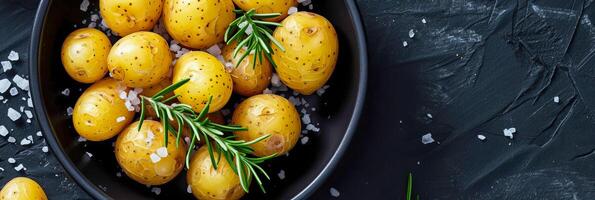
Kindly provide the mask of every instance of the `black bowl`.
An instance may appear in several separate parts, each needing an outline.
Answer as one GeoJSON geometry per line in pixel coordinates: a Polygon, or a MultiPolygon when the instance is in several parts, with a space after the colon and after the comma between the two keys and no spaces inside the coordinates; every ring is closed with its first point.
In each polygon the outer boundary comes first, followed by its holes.
{"type": "MultiPolygon", "coordinates": [[[[53,152],[73,179],[93,197],[97,199],[151,199],[158,198],[169,199],[192,198],[186,192],[185,173],[166,185],[159,186],[163,192],[157,197],[150,189],[125,177],[117,177],[116,173],[120,171],[114,157],[112,144],[113,140],[95,143],[77,141],[78,136],[73,129],[71,120],[66,113],[67,107],[74,105],[76,98],[87,87],[70,79],[63,69],[60,59],[61,44],[67,34],[75,29],[74,24],[80,24],[86,14],[79,10],[80,0],[64,0],[60,1],[42,0],[36,15],[32,36],[30,58],[31,81],[32,93],[36,112],[47,140],[53,152]],[[68,87],[72,93],[68,97],[59,94],[68,87]],[[90,158],[85,152],[89,152],[94,155],[90,158]]],[[[354,0],[342,1],[315,1],[315,12],[322,14],[333,23],[338,33],[341,47],[337,66],[329,83],[330,87],[321,98],[315,95],[307,97],[311,105],[318,108],[317,112],[311,112],[311,118],[320,124],[321,133],[308,133],[309,141],[306,145],[299,144],[290,152],[291,156],[282,156],[267,163],[265,167],[273,179],[265,184],[268,192],[263,195],[254,185],[246,199],[302,199],[307,197],[321,185],[333,169],[347,147],[354,132],[364,100],[367,60],[364,32],[354,0]],[[282,181],[276,176],[280,170],[284,170],[286,176],[282,181]]],[[[97,1],[91,1],[93,6],[97,5],[97,1]]]]}

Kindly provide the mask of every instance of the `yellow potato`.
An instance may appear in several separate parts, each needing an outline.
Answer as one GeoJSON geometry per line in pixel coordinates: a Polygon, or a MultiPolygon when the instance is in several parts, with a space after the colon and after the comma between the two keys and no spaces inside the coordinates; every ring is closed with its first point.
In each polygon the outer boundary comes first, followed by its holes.
{"type": "Polygon", "coordinates": [[[256,9],[256,13],[281,13],[281,15],[277,17],[273,18],[268,18],[264,20],[268,21],[272,21],[277,22],[282,20],[287,17],[289,8],[292,7],[297,7],[297,0],[233,0],[235,4],[243,10],[247,11],[251,9],[256,9]]]}
{"type": "Polygon", "coordinates": [[[157,34],[152,32],[136,32],[122,38],[115,43],[108,56],[108,66],[111,75],[115,80],[120,80],[129,87],[146,87],[157,84],[167,77],[172,61],[172,56],[167,41],[157,34]]]}
{"type": "Polygon", "coordinates": [[[73,121],[74,127],[79,135],[91,141],[102,141],[111,138],[117,134],[131,122],[135,112],[128,111],[125,105],[125,101],[119,97],[120,91],[126,91],[126,87],[118,81],[110,78],[106,78],[95,83],[85,90],[83,94],[79,98],[74,106],[73,115],[73,121]],[[120,121],[122,116],[124,120],[120,121]]]}
{"type": "Polygon", "coordinates": [[[235,19],[234,6],[231,0],[202,0],[198,1],[180,0],[165,0],[164,9],[163,21],[170,36],[185,46],[197,49],[207,48],[217,43],[222,42],[225,31],[231,22],[235,19]]]}
{"type": "Polygon", "coordinates": [[[184,165],[187,146],[181,141],[176,149],[176,137],[170,132],[168,137],[168,144],[166,150],[167,154],[162,158],[163,154],[160,154],[158,149],[164,148],[164,131],[160,122],[149,120],[145,120],[139,132],[138,127],[139,120],[131,124],[118,136],[115,146],[115,152],[116,158],[119,164],[128,177],[142,184],[149,185],[160,185],[168,182],[177,176],[181,171],[184,165]],[[152,156],[158,158],[153,162],[152,156]]]}
{"type": "Polygon", "coordinates": [[[132,33],[140,31],[147,31],[152,29],[159,19],[161,15],[163,3],[163,0],[100,0],[99,4],[100,8],[100,13],[106,24],[112,31],[121,36],[125,36],[132,33]]]}
{"type": "Polygon", "coordinates": [[[102,32],[98,30],[90,28],[82,28],[76,30],[68,35],[62,46],[61,53],[61,58],[63,66],[70,77],[79,82],[84,83],[92,83],[99,80],[104,77],[108,70],[107,65],[107,56],[112,46],[108,37],[102,32]]]}
{"type": "Polygon", "coordinates": [[[266,89],[270,81],[272,72],[271,65],[267,59],[263,56],[262,64],[257,58],[256,65],[253,64],[254,55],[249,55],[236,67],[237,63],[246,50],[240,49],[238,54],[234,58],[233,54],[236,44],[234,43],[223,48],[222,54],[225,60],[231,64],[231,76],[234,84],[233,88],[236,93],[245,96],[251,96],[257,94],[261,94],[264,89],[266,89]]]}
{"type": "Polygon", "coordinates": [[[276,153],[279,155],[284,154],[291,150],[296,144],[301,132],[301,123],[299,114],[293,104],[283,97],[272,94],[262,94],[250,97],[239,104],[234,111],[232,119],[232,124],[239,125],[248,129],[247,131],[239,131],[233,132],[240,140],[251,141],[264,135],[271,134],[269,138],[251,145],[254,150],[254,155],[261,157],[270,155],[276,153]]]}
{"type": "Polygon", "coordinates": [[[200,112],[204,107],[208,101],[209,97],[212,96],[212,102],[210,106],[209,112],[214,112],[219,110],[227,103],[231,96],[233,84],[231,77],[226,71],[222,63],[213,56],[207,53],[198,51],[192,51],[185,54],[178,59],[174,67],[173,78],[174,83],[181,81],[188,78],[191,80],[174,91],[175,95],[179,95],[178,99],[180,102],[191,106],[195,111],[200,112]]]}
{"type": "Polygon", "coordinates": [[[276,70],[282,82],[295,91],[307,95],[311,94],[325,84],[330,77],[335,67],[338,55],[338,41],[336,32],[331,23],[326,19],[318,14],[307,12],[298,12],[282,20],[282,26],[275,29],[273,37],[282,44],[286,51],[281,51],[276,45],[271,45],[274,53],[272,57],[277,66],[276,70]]]}
{"type": "Polygon", "coordinates": [[[0,200],[46,200],[48,199],[42,187],[38,183],[33,180],[29,178],[23,177],[16,177],[11,180],[4,186],[0,192],[0,200]]]}
{"type": "MultiPolygon", "coordinates": [[[[239,178],[223,157],[218,164],[217,169],[214,169],[207,149],[206,147],[201,147],[192,157],[189,169],[187,173],[187,184],[191,187],[192,193],[197,199],[206,200],[235,200],[241,198],[245,193],[241,187],[239,178]]],[[[214,151],[214,158],[220,157],[219,156],[218,152],[214,151]]]]}

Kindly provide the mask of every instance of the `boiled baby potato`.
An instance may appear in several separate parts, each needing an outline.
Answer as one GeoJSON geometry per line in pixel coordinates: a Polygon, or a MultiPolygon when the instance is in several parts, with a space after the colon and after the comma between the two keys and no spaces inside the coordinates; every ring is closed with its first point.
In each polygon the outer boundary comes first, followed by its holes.
{"type": "Polygon", "coordinates": [[[62,46],[61,53],[61,57],[62,63],[68,75],[75,80],[82,83],[92,83],[99,80],[104,77],[108,70],[107,63],[107,56],[112,46],[108,37],[102,32],[98,30],[90,28],[82,28],[76,30],[68,35],[62,46]]]}
{"type": "Polygon", "coordinates": [[[204,107],[212,95],[213,99],[209,109],[209,113],[219,110],[227,103],[231,96],[233,84],[231,77],[226,71],[222,63],[215,57],[207,53],[199,51],[192,51],[185,54],[178,59],[174,67],[173,76],[174,83],[187,79],[191,80],[175,90],[174,94],[179,95],[178,99],[180,102],[191,106],[195,111],[200,112],[204,107]]]}
{"type": "Polygon", "coordinates": [[[16,177],[11,180],[4,186],[0,192],[0,200],[46,200],[48,199],[42,187],[38,183],[33,180],[29,178],[23,177],[16,177]]]}
{"type": "Polygon", "coordinates": [[[272,21],[277,22],[282,20],[287,17],[289,8],[297,6],[298,2],[295,0],[233,0],[235,4],[243,10],[248,11],[251,9],[256,9],[256,13],[280,13],[281,15],[277,17],[273,18],[268,18],[264,20],[268,21],[272,21]]]}
{"type": "Polygon", "coordinates": [[[161,15],[163,3],[163,0],[100,0],[99,4],[100,8],[100,13],[106,24],[112,31],[121,36],[125,36],[132,33],[140,31],[147,31],[152,29],[159,19],[161,15]]]}
{"type": "Polygon", "coordinates": [[[157,84],[167,77],[172,61],[172,56],[167,42],[164,38],[157,34],[152,32],[136,32],[122,38],[115,43],[108,56],[108,66],[111,76],[115,79],[121,81],[129,87],[148,87],[157,84]]]}
{"type": "Polygon", "coordinates": [[[275,29],[274,34],[274,38],[281,43],[285,50],[284,52],[275,45],[271,45],[274,53],[272,57],[277,66],[276,70],[282,82],[295,91],[305,95],[311,94],[325,84],[331,75],[335,67],[337,61],[339,46],[336,32],[331,23],[326,19],[318,14],[307,12],[298,12],[288,17],[282,21],[282,26],[275,29]]]}
{"type": "Polygon", "coordinates": [[[251,141],[269,133],[270,137],[251,146],[254,150],[254,155],[261,157],[271,155],[275,153],[278,155],[285,154],[295,146],[300,135],[301,129],[301,123],[299,115],[293,104],[283,97],[272,94],[261,94],[250,97],[239,104],[234,111],[232,119],[232,124],[239,125],[248,129],[247,131],[237,131],[233,133],[240,139],[238,140],[251,141]]]}
{"type": "Polygon", "coordinates": [[[75,104],[72,118],[76,132],[81,136],[91,141],[102,141],[111,138],[117,134],[129,124],[134,116],[134,112],[128,110],[125,105],[125,101],[119,97],[120,91],[126,91],[126,86],[111,78],[106,78],[95,83],[85,90],[75,104]]]}
{"type": "Polygon", "coordinates": [[[207,48],[215,44],[223,41],[224,33],[231,22],[235,19],[234,6],[231,0],[202,0],[198,1],[180,0],[165,0],[164,9],[163,21],[170,36],[185,46],[197,49],[207,48]]]}
{"type": "MultiPolygon", "coordinates": [[[[213,168],[212,163],[207,148],[203,146],[192,157],[187,175],[187,182],[191,189],[192,193],[197,199],[206,200],[235,200],[241,198],[245,193],[241,187],[239,178],[238,176],[229,165],[226,160],[222,158],[218,164],[216,169],[213,168]]],[[[218,152],[213,151],[215,159],[219,157],[218,152]]]]}
{"type": "Polygon", "coordinates": [[[184,143],[180,142],[177,148],[175,142],[176,138],[170,131],[168,134],[168,145],[164,148],[164,130],[161,123],[153,120],[144,120],[141,129],[138,130],[139,121],[130,124],[118,137],[115,144],[115,152],[116,158],[119,164],[128,177],[142,184],[149,185],[160,185],[168,182],[178,175],[181,171],[184,165],[184,161],[186,152],[186,147],[184,143]]]}
{"type": "Polygon", "coordinates": [[[248,55],[238,66],[237,64],[246,50],[240,49],[238,54],[234,58],[233,54],[236,44],[234,43],[223,48],[222,54],[226,62],[230,63],[232,66],[227,68],[232,71],[230,72],[234,84],[233,88],[236,93],[245,96],[251,96],[257,94],[261,94],[267,87],[270,81],[272,73],[272,67],[268,60],[263,57],[262,62],[256,61],[256,65],[253,65],[253,61],[255,55],[248,55]]]}

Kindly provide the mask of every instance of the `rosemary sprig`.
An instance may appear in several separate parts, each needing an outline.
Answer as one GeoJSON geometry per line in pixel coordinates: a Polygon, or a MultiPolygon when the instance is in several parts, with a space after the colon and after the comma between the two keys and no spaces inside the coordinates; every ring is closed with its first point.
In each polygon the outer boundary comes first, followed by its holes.
{"type": "Polygon", "coordinates": [[[205,141],[213,167],[217,169],[222,155],[225,160],[233,170],[239,177],[241,186],[246,193],[251,183],[252,178],[254,178],[263,192],[266,192],[263,185],[260,174],[270,181],[270,178],[264,169],[258,165],[276,156],[275,154],[263,157],[253,157],[249,155],[254,152],[250,145],[251,145],[267,138],[271,135],[264,135],[251,141],[238,140],[233,136],[225,136],[224,132],[241,131],[248,129],[235,125],[223,125],[215,123],[206,118],[211,102],[212,96],[208,101],[200,113],[193,112],[191,105],[183,104],[174,104],[168,105],[167,102],[177,97],[177,94],[164,100],[164,95],[169,93],[180,87],[190,80],[186,79],[169,86],[151,97],[141,96],[141,114],[138,129],[142,128],[142,123],[145,118],[146,109],[145,105],[148,103],[154,110],[157,116],[161,121],[166,132],[164,134],[164,146],[167,146],[168,136],[167,132],[172,132],[176,137],[176,147],[177,149],[182,133],[183,126],[189,126],[192,135],[185,160],[186,167],[189,168],[190,164],[190,155],[197,142],[201,140],[205,141]],[[215,158],[213,151],[219,152],[218,158],[215,158]],[[169,123],[177,123],[177,130],[169,123]]]}
{"type": "MultiPolygon", "coordinates": [[[[407,185],[406,196],[406,200],[411,200],[412,198],[413,181],[413,178],[412,173],[409,173],[408,178],[407,185]]],[[[416,195],[416,200],[419,200],[420,198],[419,194],[416,195]]]]}
{"type": "Polygon", "coordinates": [[[269,13],[259,14],[253,9],[245,12],[241,10],[234,10],[235,13],[242,15],[231,22],[224,35],[224,40],[227,45],[237,41],[237,45],[233,52],[233,56],[235,59],[238,54],[240,49],[246,48],[236,65],[236,67],[250,54],[254,54],[253,61],[253,67],[255,67],[257,59],[261,64],[263,59],[263,54],[276,69],[276,65],[271,56],[274,52],[270,46],[271,42],[281,50],[285,51],[284,46],[271,35],[273,30],[267,26],[277,27],[282,25],[280,23],[264,21],[261,19],[272,18],[282,15],[279,13],[269,13]]]}

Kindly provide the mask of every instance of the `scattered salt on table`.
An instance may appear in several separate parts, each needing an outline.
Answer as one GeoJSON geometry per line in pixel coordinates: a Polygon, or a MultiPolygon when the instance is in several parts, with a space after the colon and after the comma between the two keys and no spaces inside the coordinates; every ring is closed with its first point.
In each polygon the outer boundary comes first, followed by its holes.
{"type": "Polygon", "coordinates": [[[424,144],[429,144],[434,142],[435,141],[432,137],[432,134],[430,133],[426,133],[428,134],[423,135],[421,141],[424,144]]]}
{"type": "Polygon", "coordinates": [[[511,139],[513,139],[513,135],[516,131],[516,128],[512,127],[514,128],[503,129],[503,132],[504,136],[509,137],[511,139]]]}
{"type": "Polygon", "coordinates": [[[284,170],[280,170],[278,174],[277,174],[280,180],[286,179],[285,178],[285,171],[284,170]]]}
{"type": "Polygon", "coordinates": [[[87,11],[90,4],[89,0],[83,0],[80,5],[80,9],[81,11],[85,12],[87,11]]]}
{"type": "Polygon", "coordinates": [[[11,61],[17,61],[19,60],[19,56],[18,52],[12,51],[11,50],[7,58],[11,61]]]}
{"type": "Polygon", "coordinates": [[[37,131],[36,134],[36,135],[42,137],[40,136],[44,136],[43,135],[41,131],[37,131]]]}
{"type": "Polygon", "coordinates": [[[42,151],[46,153],[50,151],[49,150],[47,146],[43,146],[42,149],[42,151]]]}
{"type": "Polygon", "coordinates": [[[69,88],[66,88],[60,93],[65,96],[69,96],[70,92],[69,88]]]}
{"type": "Polygon", "coordinates": [[[421,22],[424,24],[428,23],[427,22],[425,18],[422,18],[421,22]]]}
{"type": "Polygon", "coordinates": [[[163,147],[161,147],[156,150],[156,154],[161,157],[164,158],[168,156],[168,153],[167,148],[163,147]]]}
{"type": "Polygon", "coordinates": [[[125,116],[121,116],[117,118],[116,121],[118,123],[125,121],[126,117],[125,119],[125,116]]]}
{"type": "Polygon", "coordinates": [[[332,187],[331,186],[329,193],[330,191],[330,195],[334,197],[339,197],[340,195],[340,193],[336,188],[332,187]]]}
{"type": "Polygon", "coordinates": [[[0,65],[2,65],[3,71],[5,72],[12,69],[12,65],[10,61],[2,61],[1,60],[0,65]]]}
{"type": "Polygon", "coordinates": [[[18,120],[21,116],[21,114],[19,112],[12,108],[9,108],[7,114],[8,117],[13,121],[14,121],[18,120]]]}
{"type": "Polygon", "coordinates": [[[27,110],[24,111],[28,119],[29,117],[29,119],[33,118],[33,115],[31,111],[27,110]]]}
{"type": "Polygon", "coordinates": [[[16,89],[18,88],[12,87],[9,92],[10,92],[11,97],[12,96],[14,96],[18,95],[18,90],[16,89]]]}
{"type": "Polygon", "coordinates": [[[24,78],[19,75],[15,75],[13,78],[13,82],[21,89],[27,91],[29,90],[29,82],[28,80],[24,78]]]}
{"type": "Polygon", "coordinates": [[[0,93],[4,93],[8,90],[11,85],[11,82],[7,79],[4,79],[0,80],[0,93]]]}
{"type": "Polygon", "coordinates": [[[85,152],[88,157],[92,158],[93,156],[93,154],[89,152],[85,152]]]}
{"type": "Polygon", "coordinates": [[[192,193],[192,189],[190,185],[188,185],[187,188],[187,193],[192,193]]]}
{"type": "Polygon", "coordinates": [[[412,38],[415,36],[415,33],[413,29],[410,29],[409,33],[408,34],[409,37],[412,38]]]}
{"type": "Polygon", "coordinates": [[[16,138],[15,138],[11,136],[6,140],[10,143],[15,143],[16,142],[16,138]]]}
{"type": "Polygon", "coordinates": [[[14,169],[17,171],[20,171],[24,169],[25,169],[23,165],[21,164],[17,165],[14,169]]]}
{"type": "Polygon", "coordinates": [[[154,153],[152,153],[151,155],[150,153],[150,158],[152,162],[152,163],[156,163],[160,161],[161,159],[161,157],[154,153]]]}
{"type": "Polygon", "coordinates": [[[304,124],[310,124],[311,122],[311,118],[310,120],[309,114],[304,114],[302,118],[303,125],[304,124]]]}
{"type": "Polygon", "coordinates": [[[28,145],[32,143],[32,141],[27,138],[23,138],[20,143],[20,145],[25,146],[23,145],[28,145]]]}
{"type": "Polygon", "coordinates": [[[8,163],[11,163],[12,164],[16,162],[17,161],[13,158],[9,158],[7,159],[8,163]]]}
{"type": "Polygon", "coordinates": [[[560,101],[559,96],[555,96],[553,99],[553,100],[555,103],[559,103],[559,99],[560,101]]]}
{"type": "Polygon", "coordinates": [[[487,138],[485,136],[480,134],[481,135],[477,135],[477,138],[480,140],[484,140],[487,138]]]}
{"type": "Polygon", "coordinates": [[[69,107],[66,109],[67,113],[68,116],[72,116],[73,112],[73,108],[71,107],[69,107]]]}
{"type": "Polygon", "coordinates": [[[6,137],[9,132],[6,128],[5,126],[1,125],[0,128],[0,136],[4,137],[5,135],[6,137]]]}
{"type": "Polygon", "coordinates": [[[429,113],[427,113],[426,116],[431,119],[433,118],[433,115],[429,113]]]}
{"type": "Polygon", "coordinates": [[[213,45],[206,50],[208,53],[214,56],[221,55],[221,51],[220,47],[216,44],[214,45],[213,45]]]}
{"type": "Polygon", "coordinates": [[[302,145],[307,144],[308,140],[309,142],[309,137],[307,136],[305,136],[301,138],[301,144],[304,144],[302,145]]]}
{"type": "Polygon", "coordinates": [[[156,195],[160,195],[161,191],[161,188],[155,187],[151,189],[151,192],[155,193],[156,195]]]}
{"type": "Polygon", "coordinates": [[[288,15],[291,15],[297,12],[298,12],[298,8],[296,7],[290,7],[288,10],[288,15]]]}
{"type": "Polygon", "coordinates": [[[403,41],[402,43],[403,47],[404,47],[408,46],[408,42],[407,41],[403,41]]]}

